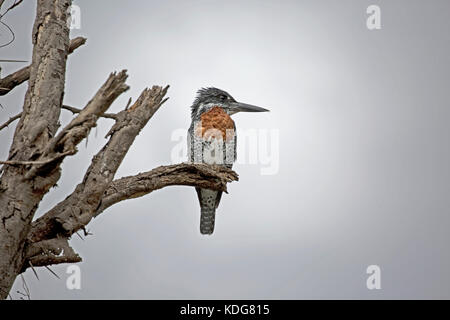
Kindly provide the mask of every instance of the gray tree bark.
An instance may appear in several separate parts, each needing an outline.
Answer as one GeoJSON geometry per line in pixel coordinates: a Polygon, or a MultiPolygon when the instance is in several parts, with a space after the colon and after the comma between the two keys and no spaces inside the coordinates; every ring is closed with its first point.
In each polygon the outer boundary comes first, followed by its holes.
{"type": "Polygon", "coordinates": [[[80,109],[63,105],[66,63],[68,55],[85,43],[86,39],[80,37],[69,41],[68,12],[72,0],[38,0],[37,11],[32,35],[33,53],[31,65],[0,80],[0,95],[9,93],[12,89],[28,80],[28,86],[22,112],[0,126],[0,130],[18,119],[8,159],[0,162],[2,166],[0,181],[0,299],[6,299],[17,275],[29,268],[62,263],[75,263],[81,261],[81,257],[71,248],[69,241],[72,234],[84,228],[92,219],[117,202],[142,196],[159,189],[173,185],[185,185],[225,191],[227,183],[238,180],[237,174],[225,167],[186,163],[159,167],[150,171],[114,180],[115,174],[137,135],[166,100],[167,87],[154,86],[144,90],[133,105],[116,114],[105,113],[117,97],[128,89],[126,71],[111,73],[103,85],[85,107],[80,109]],[[32,222],[36,210],[43,197],[57,182],[60,177],[60,166],[65,157],[75,154],[79,143],[85,139],[100,117],[107,117],[116,121],[106,136],[110,139],[94,157],[82,180],[68,196],[36,221],[32,222]],[[64,108],[71,111],[76,115],[73,120],[58,132],[60,111],[64,108]]]}

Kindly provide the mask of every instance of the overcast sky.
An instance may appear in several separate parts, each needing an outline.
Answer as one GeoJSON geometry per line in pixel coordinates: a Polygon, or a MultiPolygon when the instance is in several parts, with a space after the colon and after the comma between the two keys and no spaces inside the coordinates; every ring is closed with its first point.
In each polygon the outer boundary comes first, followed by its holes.
{"type": "MultiPolygon", "coordinates": [[[[115,177],[135,174],[172,162],[171,153],[177,142],[171,140],[172,133],[187,129],[190,123],[190,106],[198,88],[212,85],[225,90],[238,100],[270,109],[270,113],[234,115],[236,126],[243,130],[256,130],[261,145],[262,132],[278,132],[277,144],[268,145],[279,165],[275,174],[262,174],[263,163],[240,163],[234,166],[241,180],[231,184],[217,211],[216,227],[213,236],[201,236],[199,230],[199,203],[192,187],[170,187],[140,198],[120,203],[109,209],[89,224],[88,229],[94,234],[83,240],[74,235],[70,243],[81,256],[81,290],[66,289],[66,264],[51,268],[62,278],[57,279],[44,268],[38,270],[39,281],[29,269],[24,275],[33,299],[231,299],[333,299],[450,298],[450,227],[449,59],[450,1],[436,1],[431,5],[424,1],[313,1],[143,1],[79,0],[74,2],[81,8],[81,28],[72,30],[71,37],[86,36],[88,42],[69,57],[64,103],[76,107],[83,107],[103,83],[111,71],[128,69],[130,90],[116,100],[109,112],[122,110],[130,96],[135,100],[145,87],[170,84],[169,99],[142,130],[115,177]],[[367,290],[366,267],[377,264],[381,269],[381,290],[367,290]],[[368,30],[366,9],[371,3],[381,7],[381,30],[368,30]]],[[[104,136],[113,122],[103,118],[76,155],[63,161],[63,177],[40,205],[37,218],[66,197],[81,180],[92,157],[106,143],[104,136]]],[[[25,1],[3,19],[17,35],[14,43],[0,50],[0,58],[31,60],[31,32],[35,14],[35,1],[25,1]]],[[[22,84],[9,95],[1,97],[0,123],[21,111],[27,84],[22,84]]],[[[15,124],[0,132],[0,159],[6,159],[15,124]]],[[[3,76],[27,64],[2,63],[3,76]]],[[[12,293],[17,300],[22,290],[22,281],[19,276],[12,293]]],[[[71,119],[71,112],[61,111],[63,125],[71,119]]],[[[9,35],[2,26],[0,33],[2,41],[9,35]]]]}

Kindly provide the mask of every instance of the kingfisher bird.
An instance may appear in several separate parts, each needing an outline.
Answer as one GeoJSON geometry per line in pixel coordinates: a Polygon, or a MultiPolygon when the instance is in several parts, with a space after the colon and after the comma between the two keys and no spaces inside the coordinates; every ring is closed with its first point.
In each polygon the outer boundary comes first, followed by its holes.
{"type": "MultiPolygon", "coordinates": [[[[239,112],[267,112],[269,110],[253,105],[237,102],[228,92],[212,87],[199,89],[197,95],[191,107],[191,117],[192,121],[188,131],[188,154],[190,162],[195,163],[201,163],[221,165],[231,168],[236,159],[236,144],[237,140],[235,123],[230,116],[239,112]]],[[[201,234],[212,234],[214,230],[215,220],[215,213],[221,200],[222,192],[208,189],[196,188],[201,210],[200,221],[200,230],[201,234]]]]}

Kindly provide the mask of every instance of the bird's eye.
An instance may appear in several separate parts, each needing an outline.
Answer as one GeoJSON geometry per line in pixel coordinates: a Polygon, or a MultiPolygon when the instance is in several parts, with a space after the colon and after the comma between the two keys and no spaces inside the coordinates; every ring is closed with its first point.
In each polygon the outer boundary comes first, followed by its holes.
{"type": "Polygon", "coordinates": [[[227,96],[223,95],[221,95],[219,96],[220,100],[224,101],[227,100],[227,96]]]}

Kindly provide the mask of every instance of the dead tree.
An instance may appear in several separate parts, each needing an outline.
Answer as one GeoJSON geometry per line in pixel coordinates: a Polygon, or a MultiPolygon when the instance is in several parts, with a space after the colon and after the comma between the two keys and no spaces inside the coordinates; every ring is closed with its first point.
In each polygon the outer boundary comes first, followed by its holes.
{"type": "Polygon", "coordinates": [[[81,257],[70,247],[69,238],[79,230],[84,230],[90,220],[114,204],[124,200],[139,197],[158,189],[173,185],[186,185],[226,191],[226,183],[239,179],[234,172],[222,167],[186,163],[164,166],[133,176],[114,179],[115,174],[137,135],[164,102],[168,87],[155,86],[145,89],[134,103],[116,114],[105,113],[117,97],[128,89],[126,71],[113,72],[84,108],[79,109],[62,105],[65,86],[66,61],[69,54],[85,43],[86,39],[80,37],[69,41],[68,12],[72,0],[38,0],[36,17],[32,33],[33,52],[31,65],[0,79],[0,95],[7,94],[21,83],[29,81],[22,111],[3,125],[1,129],[19,119],[17,124],[7,160],[0,162],[3,166],[0,181],[0,298],[6,298],[17,276],[28,268],[64,263],[75,263],[81,261],[81,257]],[[94,157],[82,180],[68,196],[34,222],[33,217],[43,197],[57,182],[61,174],[61,164],[65,158],[76,153],[78,144],[85,139],[101,117],[113,118],[115,122],[107,134],[109,140],[94,157]],[[74,112],[74,118],[63,128],[58,127],[62,107],[74,112]]]}

